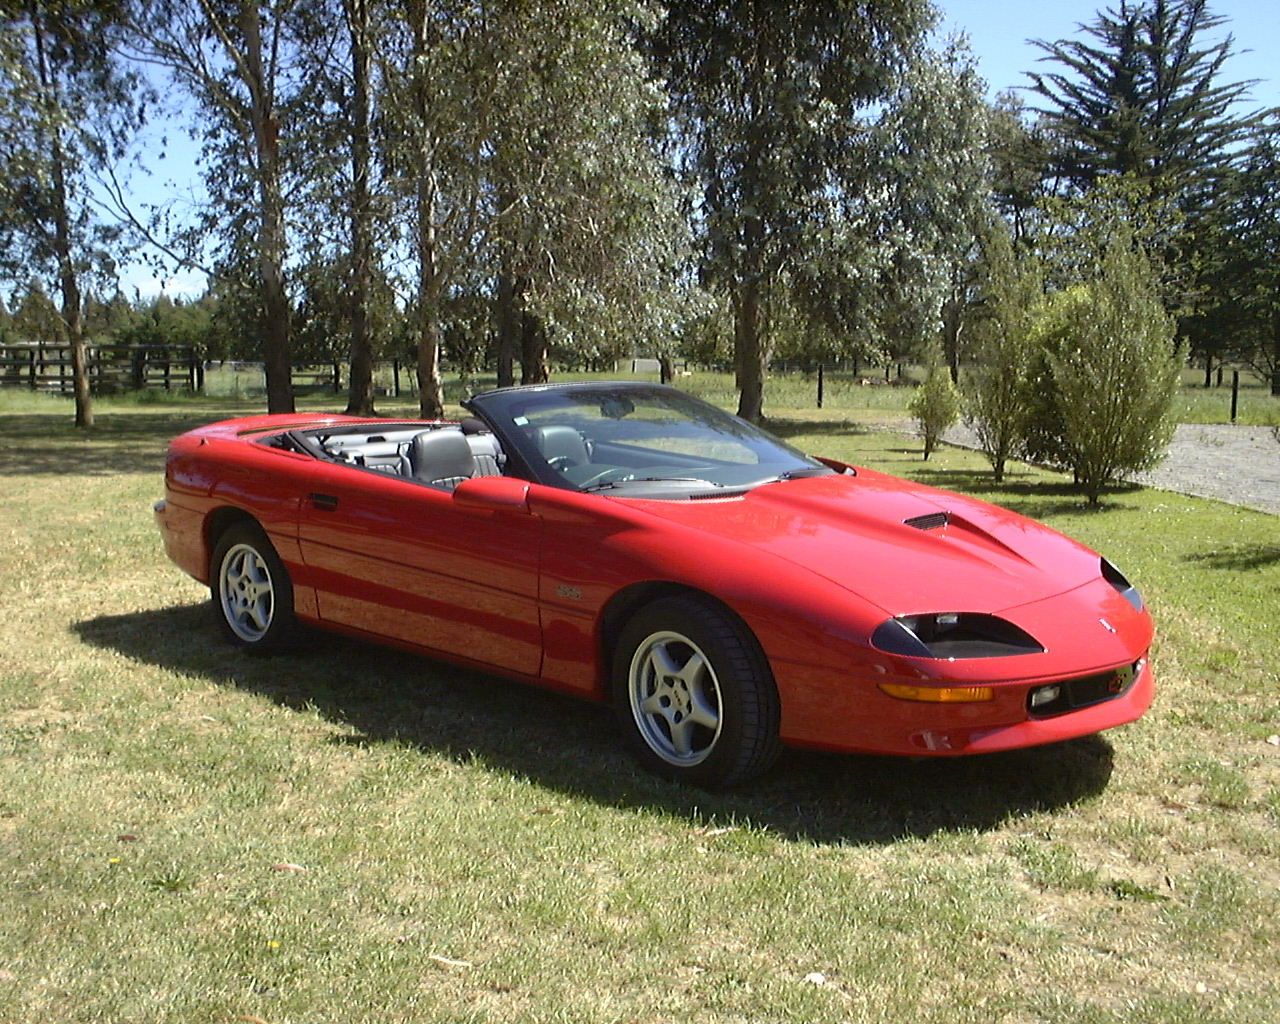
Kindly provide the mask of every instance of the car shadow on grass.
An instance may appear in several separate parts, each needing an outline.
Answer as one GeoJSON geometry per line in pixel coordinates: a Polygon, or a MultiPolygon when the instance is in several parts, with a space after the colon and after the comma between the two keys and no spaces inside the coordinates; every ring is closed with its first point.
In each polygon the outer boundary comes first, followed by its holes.
{"type": "Polygon", "coordinates": [[[1112,774],[1113,748],[1105,738],[1093,737],[1031,750],[961,759],[915,760],[788,751],[768,775],[740,789],[717,794],[665,782],[640,771],[629,758],[608,708],[327,633],[308,632],[296,651],[270,657],[254,657],[225,644],[206,606],[194,605],[91,618],[73,626],[83,642],[177,673],[254,693],[288,708],[311,709],[352,732],[335,736],[334,743],[411,745],[425,752],[527,778],[543,786],[604,805],[635,808],[680,817],[698,825],[748,823],[800,842],[879,844],[940,833],[990,829],[1012,818],[1069,806],[1102,793],[1112,774]]]}

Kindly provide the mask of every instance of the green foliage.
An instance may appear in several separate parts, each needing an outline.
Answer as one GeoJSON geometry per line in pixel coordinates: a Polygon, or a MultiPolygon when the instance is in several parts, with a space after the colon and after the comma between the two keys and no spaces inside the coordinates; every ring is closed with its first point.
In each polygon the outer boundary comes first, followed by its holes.
{"type": "Polygon", "coordinates": [[[741,390],[740,413],[754,420],[762,414],[763,377],[771,342],[764,316],[785,267],[795,278],[809,278],[803,293],[817,298],[811,308],[835,308],[825,297],[843,289],[867,294],[871,289],[868,255],[875,247],[874,232],[885,220],[886,191],[870,186],[882,164],[871,155],[880,140],[867,128],[876,104],[883,104],[901,84],[900,70],[917,54],[934,13],[922,0],[904,0],[868,5],[844,1],[810,5],[785,17],[772,5],[688,2],[667,3],[667,15],[653,39],[653,53],[668,90],[677,137],[674,153],[697,196],[701,280],[731,296],[735,315],[735,357],[741,390]]]}
{"type": "Polygon", "coordinates": [[[965,386],[965,412],[993,469],[996,481],[1002,480],[1006,462],[1015,454],[1024,436],[1027,416],[1026,397],[1035,349],[1029,334],[1035,313],[1043,298],[1040,271],[1035,258],[1016,257],[1007,228],[997,223],[985,240],[982,291],[984,298],[983,317],[974,325],[976,360],[965,386]]]}
{"type": "Polygon", "coordinates": [[[1045,119],[1062,136],[1056,159],[1057,169],[1084,188],[1106,175],[1130,175],[1156,184],[1158,193],[1187,201],[1239,138],[1245,122],[1231,114],[1231,105],[1247,97],[1249,83],[1223,83],[1219,77],[1234,43],[1230,36],[1213,43],[1206,41],[1226,20],[1212,13],[1204,0],[1138,0],[1099,12],[1084,29],[1086,40],[1035,41],[1056,71],[1029,73],[1034,91],[1045,104],[1045,119]]]}
{"type": "Polygon", "coordinates": [[[944,431],[959,419],[960,407],[960,396],[942,359],[941,352],[935,349],[932,354],[927,379],[912,397],[908,405],[909,412],[916,418],[924,444],[923,457],[927,461],[944,431]]]}
{"type": "Polygon", "coordinates": [[[1197,336],[1217,338],[1221,355],[1241,360],[1270,382],[1272,395],[1280,396],[1280,186],[1280,112],[1273,112],[1255,131],[1230,173],[1225,175],[1209,221],[1213,255],[1206,283],[1207,307],[1195,325],[1197,336]]]}
{"type": "Polygon", "coordinates": [[[1172,405],[1182,362],[1182,350],[1174,348],[1174,324],[1160,303],[1155,273],[1130,236],[1121,233],[1109,248],[1097,278],[1060,303],[1056,314],[1067,322],[1067,344],[1047,354],[1065,444],[1078,480],[1092,504],[1097,502],[1103,486],[1122,475],[1147,469],[1159,461],[1173,433],[1172,405]]]}

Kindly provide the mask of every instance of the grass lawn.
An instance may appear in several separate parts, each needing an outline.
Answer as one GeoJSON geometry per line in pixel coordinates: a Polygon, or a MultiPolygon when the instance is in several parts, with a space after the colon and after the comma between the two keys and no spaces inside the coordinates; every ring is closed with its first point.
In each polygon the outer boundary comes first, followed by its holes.
{"type": "Polygon", "coordinates": [[[1019,466],[996,488],[977,455],[948,448],[923,464],[917,440],[865,427],[870,417],[770,408],[776,429],[801,447],[976,494],[1035,516],[1104,551],[1141,587],[1158,620],[1158,700],[1144,721],[1100,737],[1039,750],[952,763],[791,754],[760,784],[724,796],[675,788],[642,775],[621,752],[607,711],[408,656],[320,635],[290,657],[247,658],[221,643],[203,590],[165,561],[151,519],[167,438],[184,428],[242,408],[233,400],[101,404],[98,431],[77,436],[64,403],[10,399],[0,412],[0,1022],[513,1022],[813,1021],[1272,1024],[1280,1015],[1280,749],[1267,739],[1280,732],[1280,518],[1137,487],[1110,493],[1104,511],[1092,511],[1054,475],[1019,466]]]}

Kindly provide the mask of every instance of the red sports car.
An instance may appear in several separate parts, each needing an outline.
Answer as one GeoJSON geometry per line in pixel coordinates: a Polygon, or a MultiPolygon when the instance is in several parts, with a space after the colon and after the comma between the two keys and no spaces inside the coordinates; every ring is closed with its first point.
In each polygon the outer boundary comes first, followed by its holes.
{"type": "Polygon", "coordinates": [[[464,403],[473,418],[458,422],[370,420],[328,415],[261,416],[213,424],[179,436],[170,447],[157,517],[169,558],[209,587],[219,620],[232,641],[254,650],[279,647],[300,622],[383,642],[611,704],[640,760],[654,771],[707,786],[737,783],[767,769],[782,745],[906,755],[960,755],[1032,746],[1098,732],[1137,719],[1152,702],[1151,620],[1136,589],[1101,556],[1038,523],[979,501],[831,460],[810,458],[751,425],[673,388],[624,382],[499,388],[464,403]]]}

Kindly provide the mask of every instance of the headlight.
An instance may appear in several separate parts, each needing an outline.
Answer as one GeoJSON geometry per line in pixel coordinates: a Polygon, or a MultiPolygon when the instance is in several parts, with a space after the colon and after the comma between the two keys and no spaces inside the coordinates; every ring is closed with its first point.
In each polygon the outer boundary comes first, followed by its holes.
{"type": "Polygon", "coordinates": [[[1114,588],[1138,611],[1143,611],[1144,603],[1141,596],[1137,590],[1118,569],[1103,557],[1100,563],[1102,576],[1114,588]]]}
{"type": "Polygon", "coordinates": [[[877,628],[870,639],[874,647],[887,653],[934,659],[961,659],[1003,657],[1026,654],[1043,653],[1044,649],[1034,638],[1013,624],[989,614],[955,612],[901,616],[887,621],[877,628]]]}

